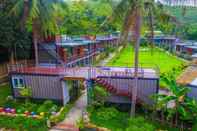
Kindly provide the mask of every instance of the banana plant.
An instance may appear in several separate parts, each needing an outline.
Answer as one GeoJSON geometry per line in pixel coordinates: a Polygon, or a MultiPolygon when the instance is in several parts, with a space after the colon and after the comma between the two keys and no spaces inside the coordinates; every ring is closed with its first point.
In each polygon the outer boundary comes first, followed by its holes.
{"type": "Polygon", "coordinates": [[[178,121],[179,120],[186,121],[190,121],[194,122],[196,120],[197,112],[197,104],[195,100],[188,97],[187,94],[190,90],[189,88],[179,85],[176,83],[176,79],[174,75],[175,73],[173,72],[171,73],[166,74],[160,79],[162,79],[166,82],[168,91],[167,90],[165,94],[160,94],[156,95],[158,101],[157,102],[157,108],[161,110],[166,113],[167,113],[167,120],[174,118],[175,118],[175,125],[177,125],[178,121]]]}

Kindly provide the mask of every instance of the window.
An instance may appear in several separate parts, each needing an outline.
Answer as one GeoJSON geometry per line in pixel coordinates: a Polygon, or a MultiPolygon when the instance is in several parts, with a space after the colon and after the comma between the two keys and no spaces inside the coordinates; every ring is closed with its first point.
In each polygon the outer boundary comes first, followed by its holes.
{"type": "Polygon", "coordinates": [[[13,77],[12,79],[12,83],[14,88],[24,88],[24,85],[25,87],[24,81],[22,77],[13,77]]]}

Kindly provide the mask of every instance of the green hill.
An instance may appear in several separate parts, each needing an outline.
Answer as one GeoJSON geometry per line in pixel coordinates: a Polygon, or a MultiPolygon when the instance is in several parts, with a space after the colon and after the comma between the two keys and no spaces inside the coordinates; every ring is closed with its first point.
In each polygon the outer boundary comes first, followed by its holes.
{"type": "Polygon", "coordinates": [[[197,8],[187,8],[186,11],[185,16],[181,15],[183,14],[183,8],[177,7],[166,7],[166,8],[172,15],[177,17],[178,20],[184,23],[191,23],[189,24],[197,23],[197,8]]]}

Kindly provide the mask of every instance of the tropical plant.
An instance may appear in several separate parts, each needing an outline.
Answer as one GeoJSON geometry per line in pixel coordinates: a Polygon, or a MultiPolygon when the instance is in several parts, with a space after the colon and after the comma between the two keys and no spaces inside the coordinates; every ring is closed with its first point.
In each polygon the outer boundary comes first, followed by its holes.
{"type": "Polygon", "coordinates": [[[0,1],[0,43],[1,49],[5,51],[7,48],[7,50],[9,54],[6,54],[9,58],[6,58],[6,56],[1,55],[1,59],[5,60],[6,61],[9,59],[10,63],[12,63],[12,64],[16,61],[14,60],[20,58],[24,58],[28,59],[30,55],[30,53],[29,51],[31,47],[31,40],[30,33],[24,30],[20,30],[19,26],[17,26],[17,22],[20,20],[17,17],[8,15],[8,13],[16,2],[16,0],[8,0],[4,1],[0,1]],[[19,52],[21,53],[16,53],[19,52]]]}
{"type": "MultiPolygon", "coordinates": [[[[118,18],[117,17],[123,21],[122,30],[120,41],[125,47],[126,44],[130,33],[132,33],[132,39],[134,43],[135,53],[135,57],[134,61],[135,65],[135,71],[134,76],[135,78],[134,87],[132,91],[132,108],[131,113],[133,116],[135,111],[136,97],[137,93],[138,69],[138,60],[140,41],[141,34],[141,30],[143,22],[142,23],[143,14],[147,14],[144,16],[149,16],[149,20],[148,24],[151,30],[151,37],[153,38],[149,39],[152,41],[154,36],[153,21],[153,15],[154,13],[158,14],[158,12],[159,12],[161,16],[161,12],[160,11],[156,11],[157,9],[156,7],[161,5],[155,4],[155,0],[148,0],[150,1],[142,0],[119,0],[121,1],[117,4],[116,5],[113,11],[112,17],[118,18]]],[[[162,18],[166,18],[167,15],[165,14],[162,18]]]]}
{"type": "Polygon", "coordinates": [[[23,87],[25,88],[21,88],[19,91],[20,95],[23,97],[25,97],[26,104],[28,104],[29,100],[32,95],[32,89],[29,87],[23,87]]]}
{"type": "Polygon", "coordinates": [[[33,36],[33,41],[34,45],[35,55],[36,64],[38,64],[38,42],[39,42],[46,36],[57,33],[58,31],[58,22],[62,15],[57,15],[59,14],[63,14],[63,10],[61,7],[63,6],[64,2],[60,0],[18,0],[13,7],[10,13],[20,17],[21,15],[21,19],[20,24],[23,31],[25,26],[29,28],[28,29],[32,30],[33,36]]]}
{"type": "Polygon", "coordinates": [[[168,86],[167,87],[168,91],[164,91],[166,92],[161,94],[156,95],[158,99],[157,106],[158,109],[162,110],[162,113],[167,113],[167,120],[175,118],[175,124],[177,127],[178,121],[178,120],[187,121],[191,121],[195,122],[197,113],[197,104],[195,100],[191,100],[193,99],[187,97],[187,93],[189,92],[189,89],[176,83],[176,77],[175,77],[173,72],[171,73],[165,74],[161,79],[165,81],[168,86]]]}

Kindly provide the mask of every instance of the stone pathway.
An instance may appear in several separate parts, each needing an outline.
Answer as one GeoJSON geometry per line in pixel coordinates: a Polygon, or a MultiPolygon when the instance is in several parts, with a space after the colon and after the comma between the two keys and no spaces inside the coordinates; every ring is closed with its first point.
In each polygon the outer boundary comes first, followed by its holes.
{"type": "Polygon", "coordinates": [[[77,125],[77,123],[80,119],[81,118],[82,118],[83,111],[85,111],[87,106],[87,92],[85,92],[76,102],[74,106],[72,107],[65,119],[65,120],[61,122],[51,129],[50,131],[79,131],[79,128],[78,130],[76,123],[77,125]]]}

